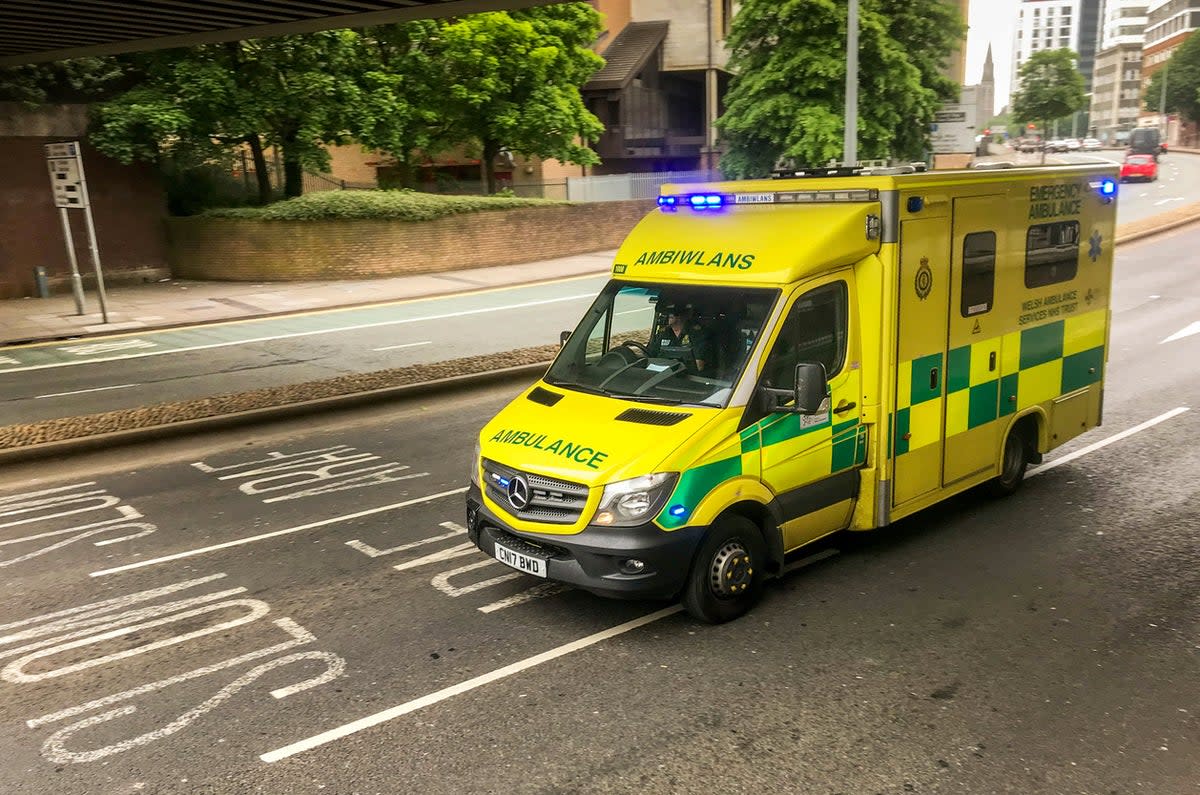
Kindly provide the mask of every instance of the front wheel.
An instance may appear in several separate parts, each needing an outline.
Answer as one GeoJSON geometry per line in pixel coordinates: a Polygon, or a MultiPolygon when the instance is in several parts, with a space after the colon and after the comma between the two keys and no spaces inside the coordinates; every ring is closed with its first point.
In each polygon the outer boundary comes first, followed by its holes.
{"type": "Polygon", "coordinates": [[[1009,434],[1005,442],[1001,472],[999,476],[988,483],[989,492],[998,497],[1008,496],[1016,492],[1023,481],[1029,457],[1025,439],[1018,428],[1014,428],[1009,434]]]}
{"type": "Polygon", "coordinates": [[[758,528],[747,519],[737,516],[725,516],[713,525],[697,553],[682,596],[682,604],[693,617],[708,623],[723,623],[742,616],[760,597],[766,558],[765,546],[758,528]]]}

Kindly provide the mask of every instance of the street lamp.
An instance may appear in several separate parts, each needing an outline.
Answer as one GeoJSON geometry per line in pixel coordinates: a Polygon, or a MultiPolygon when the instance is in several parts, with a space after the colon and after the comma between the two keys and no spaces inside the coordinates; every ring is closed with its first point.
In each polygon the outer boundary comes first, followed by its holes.
{"type": "Polygon", "coordinates": [[[843,165],[853,166],[858,162],[857,152],[858,78],[859,0],[849,0],[848,7],[845,103],[844,120],[844,144],[843,165]]]}

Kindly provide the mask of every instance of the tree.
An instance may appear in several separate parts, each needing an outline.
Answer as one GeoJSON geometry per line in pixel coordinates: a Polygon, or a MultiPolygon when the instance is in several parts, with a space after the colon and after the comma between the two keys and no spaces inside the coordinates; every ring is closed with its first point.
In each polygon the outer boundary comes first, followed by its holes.
{"type": "Polygon", "coordinates": [[[492,194],[496,188],[494,160],[504,150],[584,165],[600,162],[586,143],[598,139],[603,126],[584,106],[579,90],[604,61],[589,48],[600,30],[600,15],[590,7],[577,1],[518,11],[474,14],[441,23],[436,54],[443,82],[438,91],[446,117],[453,122],[455,143],[476,143],[481,147],[487,191],[492,194]]]}
{"type": "Polygon", "coordinates": [[[1071,50],[1064,48],[1055,50],[1043,50],[1033,53],[1021,67],[1018,74],[1018,89],[1013,95],[1011,112],[1015,121],[1022,125],[1030,122],[1037,123],[1045,130],[1049,121],[1064,117],[1084,109],[1087,103],[1084,80],[1076,68],[1076,54],[1071,50]]]}
{"type": "Polygon", "coordinates": [[[0,68],[0,101],[17,101],[33,106],[50,101],[81,101],[109,89],[125,75],[125,68],[114,58],[85,57],[75,59],[53,62],[6,67],[0,68]]]}
{"type": "Polygon", "coordinates": [[[254,154],[262,199],[269,198],[263,147],[278,146],[284,160],[285,196],[298,196],[302,191],[303,168],[324,169],[329,161],[324,145],[343,141],[347,137],[350,114],[363,95],[355,70],[359,65],[357,33],[343,30],[210,45],[147,54],[135,58],[140,80],[135,88],[95,108],[90,140],[100,150],[124,162],[160,159],[166,152],[211,155],[213,150],[246,143],[254,154]]]}
{"type": "MultiPolygon", "coordinates": [[[[843,147],[847,3],[843,0],[745,0],[734,19],[729,41],[734,77],[725,100],[726,111],[717,122],[726,151],[720,167],[731,176],[760,176],[769,173],[780,158],[789,158],[802,165],[815,165],[840,157],[843,147]]],[[[925,152],[929,126],[939,105],[956,97],[959,88],[941,74],[947,54],[962,41],[965,30],[958,10],[942,0],[864,0],[860,9],[859,96],[869,101],[859,101],[858,148],[863,158],[918,158],[925,152]]]]}
{"type": "Polygon", "coordinates": [[[1157,113],[1172,112],[1180,113],[1191,120],[1200,120],[1200,44],[1200,36],[1191,35],[1176,49],[1165,65],[1154,72],[1148,83],[1143,99],[1146,110],[1157,113]],[[1166,81],[1166,110],[1160,107],[1164,77],[1166,81]]]}

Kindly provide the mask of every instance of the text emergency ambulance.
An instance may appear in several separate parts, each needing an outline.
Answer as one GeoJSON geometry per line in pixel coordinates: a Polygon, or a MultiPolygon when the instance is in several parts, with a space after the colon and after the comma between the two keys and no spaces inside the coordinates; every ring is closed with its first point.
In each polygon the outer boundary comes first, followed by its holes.
{"type": "Polygon", "coordinates": [[[1028,463],[1101,422],[1116,208],[1116,167],[1087,165],[1006,170],[898,173],[831,171],[822,176],[664,187],[656,208],[635,227],[618,251],[610,279],[541,380],[510,403],[481,430],[467,498],[468,536],[482,551],[521,571],[610,596],[680,599],[691,614],[712,623],[733,619],[752,605],[765,578],[781,572],[785,554],[836,531],[876,529],[981,483],[1002,495],[1018,488],[1028,463]]]}

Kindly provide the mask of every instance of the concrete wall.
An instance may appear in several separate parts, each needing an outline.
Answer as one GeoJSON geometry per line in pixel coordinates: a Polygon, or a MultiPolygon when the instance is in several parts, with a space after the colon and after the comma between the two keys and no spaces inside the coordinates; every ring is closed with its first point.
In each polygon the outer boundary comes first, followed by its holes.
{"type": "Polygon", "coordinates": [[[711,65],[715,68],[725,68],[728,58],[721,27],[721,0],[633,0],[632,17],[638,21],[666,20],[670,22],[669,32],[664,45],[663,69],[668,71],[706,69],[709,65],[710,50],[709,43],[711,33],[711,65]]]}
{"type": "MultiPolygon", "coordinates": [[[[69,262],[58,209],[53,204],[43,145],[50,142],[81,139],[87,112],[80,106],[49,106],[32,112],[17,104],[0,105],[0,163],[4,167],[0,185],[0,299],[29,297],[37,294],[34,267],[45,267],[55,292],[70,291],[69,262]]],[[[82,153],[106,283],[139,282],[168,276],[164,219],[166,212],[165,195],[155,169],[146,163],[125,166],[100,154],[84,143],[82,153]]],[[[92,269],[83,210],[68,210],[79,268],[87,284],[92,282],[92,269]]]]}
{"type": "Polygon", "coordinates": [[[655,206],[654,201],[631,201],[485,212],[418,223],[380,220],[287,222],[193,217],[168,219],[172,273],[178,278],[205,280],[255,281],[341,280],[444,271],[534,261],[617,247],[633,225],[655,206]]]}

